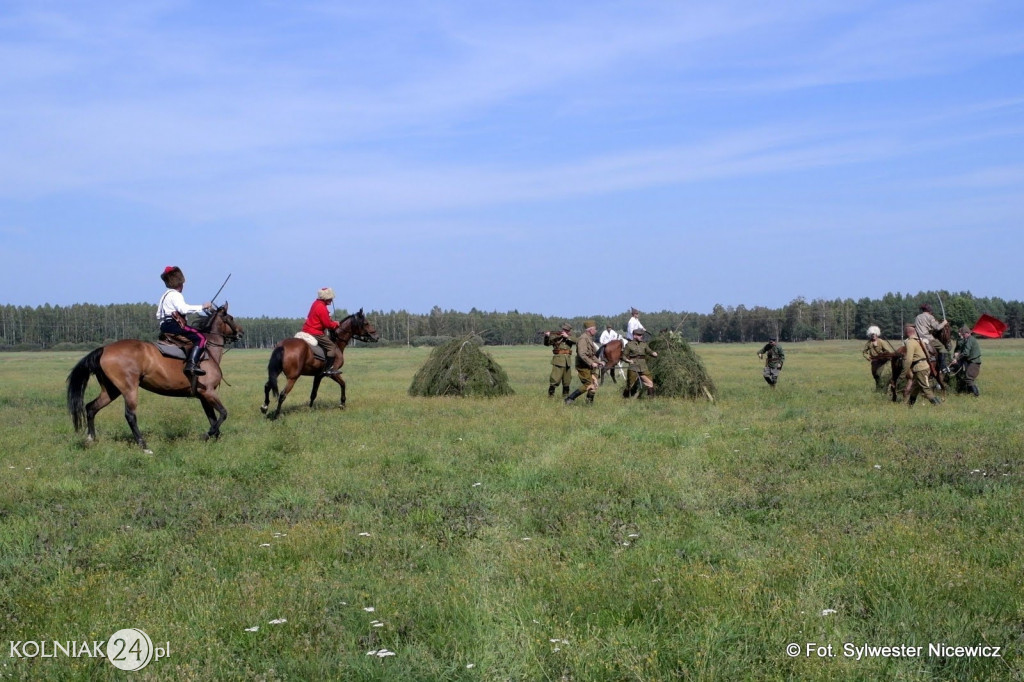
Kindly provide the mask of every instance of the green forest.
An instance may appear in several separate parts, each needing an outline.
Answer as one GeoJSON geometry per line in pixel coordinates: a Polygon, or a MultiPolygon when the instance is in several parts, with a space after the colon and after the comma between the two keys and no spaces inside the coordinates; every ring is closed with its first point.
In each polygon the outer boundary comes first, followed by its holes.
{"type": "MultiPolygon", "coordinates": [[[[687,341],[704,343],[757,342],[776,335],[783,342],[864,338],[866,327],[877,324],[888,338],[900,338],[902,323],[912,321],[924,301],[931,304],[937,317],[944,315],[955,325],[972,325],[983,312],[1007,322],[1007,338],[1024,337],[1024,302],[977,297],[967,292],[930,291],[913,294],[888,293],[880,299],[793,300],[781,308],[715,305],[711,313],[676,311],[644,311],[640,318],[647,329],[655,332],[668,329],[680,332],[687,341]]],[[[109,304],[76,304],[68,306],[0,306],[0,351],[86,349],[124,338],[151,340],[158,336],[153,303],[109,304]]],[[[367,316],[376,325],[383,345],[437,345],[453,337],[477,332],[489,345],[520,345],[540,342],[544,330],[555,330],[566,320],[578,331],[585,319],[594,318],[602,328],[608,324],[623,332],[630,312],[607,314],[591,312],[569,319],[530,313],[443,310],[436,306],[428,313],[411,313],[405,310],[367,311],[367,316]]],[[[232,311],[246,331],[239,348],[268,348],[299,331],[304,319],[245,316],[245,311],[232,311]]],[[[340,319],[348,312],[339,308],[335,318],[340,319]]]]}

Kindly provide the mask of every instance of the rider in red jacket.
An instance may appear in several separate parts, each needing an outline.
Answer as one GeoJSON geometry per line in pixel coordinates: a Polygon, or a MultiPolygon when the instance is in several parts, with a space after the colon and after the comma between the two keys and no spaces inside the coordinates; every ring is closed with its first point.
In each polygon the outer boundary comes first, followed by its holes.
{"type": "Polygon", "coordinates": [[[328,308],[329,304],[333,303],[334,293],[330,287],[325,287],[318,290],[317,298],[312,304],[303,327],[302,331],[315,337],[319,344],[323,348],[327,359],[324,369],[323,375],[331,375],[340,373],[338,367],[341,354],[336,352],[337,348],[335,343],[327,331],[339,328],[339,323],[331,318],[328,308]]]}

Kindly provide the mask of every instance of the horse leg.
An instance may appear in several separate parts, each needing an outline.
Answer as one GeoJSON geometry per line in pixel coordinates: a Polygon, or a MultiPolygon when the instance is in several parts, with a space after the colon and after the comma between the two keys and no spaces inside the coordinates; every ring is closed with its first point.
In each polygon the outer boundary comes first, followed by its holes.
{"type": "Polygon", "coordinates": [[[95,399],[86,405],[87,429],[87,442],[92,442],[96,440],[95,422],[95,415],[102,409],[108,405],[120,395],[120,391],[114,386],[107,386],[100,382],[101,388],[99,396],[95,399]]]}
{"type": "Polygon", "coordinates": [[[202,436],[203,440],[208,440],[210,437],[215,439],[219,437],[220,433],[219,429],[226,419],[228,414],[226,409],[215,392],[210,391],[200,395],[199,398],[205,413],[210,423],[210,430],[202,436]]]}
{"type": "Polygon", "coordinates": [[[294,385],[299,376],[293,378],[289,377],[283,390],[280,392],[275,412],[271,416],[271,418],[275,419],[280,415],[283,403],[294,386],[294,385]]]}
{"type": "Polygon", "coordinates": [[[138,402],[138,396],[137,389],[133,390],[125,391],[123,395],[125,404],[125,417],[128,424],[137,443],[147,455],[153,453],[148,447],[138,427],[136,413],[138,402]]]}
{"type": "Polygon", "coordinates": [[[340,374],[332,375],[331,374],[331,378],[335,380],[340,386],[340,399],[339,406],[342,410],[346,408],[346,385],[340,374]]]}
{"type": "Polygon", "coordinates": [[[311,393],[309,400],[309,407],[312,408],[317,395],[320,384],[324,376],[322,373],[318,373],[314,378],[311,393]]]}

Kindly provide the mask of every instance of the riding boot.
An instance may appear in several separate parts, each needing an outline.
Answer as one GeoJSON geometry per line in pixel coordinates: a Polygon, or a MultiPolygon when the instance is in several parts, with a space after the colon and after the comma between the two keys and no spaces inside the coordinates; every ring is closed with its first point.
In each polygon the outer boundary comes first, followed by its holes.
{"type": "Polygon", "coordinates": [[[641,383],[638,379],[629,389],[629,394],[631,397],[636,395],[638,393],[641,383]]]}
{"type": "Polygon", "coordinates": [[[325,356],[324,370],[322,373],[323,376],[329,376],[333,375],[340,374],[340,370],[334,367],[335,358],[330,356],[325,356]]]}
{"type": "Polygon", "coordinates": [[[556,386],[553,384],[549,386],[548,392],[548,396],[551,397],[555,395],[556,386]]]}
{"type": "Polygon", "coordinates": [[[594,402],[595,394],[593,393],[588,392],[586,397],[587,403],[588,405],[592,405],[594,402]]]}
{"type": "Polygon", "coordinates": [[[580,396],[584,391],[577,389],[564,399],[564,403],[567,405],[573,404],[574,400],[580,396]]]}
{"type": "Polygon", "coordinates": [[[563,399],[569,395],[570,391],[570,390],[569,386],[563,386],[562,389],[562,395],[563,399]]]}
{"type": "Polygon", "coordinates": [[[200,376],[207,374],[200,366],[200,356],[202,353],[203,349],[197,345],[190,350],[183,370],[185,374],[191,376],[193,375],[200,376]]]}
{"type": "Polygon", "coordinates": [[[942,404],[942,400],[937,397],[930,398],[930,402],[934,405],[938,405],[942,404]]]}
{"type": "Polygon", "coordinates": [[[977,386],[973,384],[970,388],[971,393],[974,397],[978,397],[980,396],[980,392],[977,386]]]}
{"type": "Polygon", "coordinates": [[[916,402],[917,400],[917,395],[912,395],[908,400],[908,407],[912,407],[916,402]]]}

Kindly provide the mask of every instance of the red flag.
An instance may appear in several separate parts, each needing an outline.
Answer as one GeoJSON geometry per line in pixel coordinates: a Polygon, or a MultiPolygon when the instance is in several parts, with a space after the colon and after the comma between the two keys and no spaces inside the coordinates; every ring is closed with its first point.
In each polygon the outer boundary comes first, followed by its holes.
{"type": "Polygon", "coordinates": [[[972,329],[973,333],[986,338],[1001,338],[1007,328],[1006,324],[998,319],[983,313],[972,329]]]}

